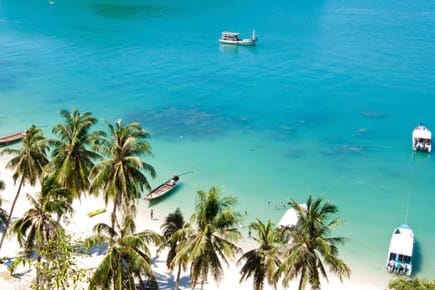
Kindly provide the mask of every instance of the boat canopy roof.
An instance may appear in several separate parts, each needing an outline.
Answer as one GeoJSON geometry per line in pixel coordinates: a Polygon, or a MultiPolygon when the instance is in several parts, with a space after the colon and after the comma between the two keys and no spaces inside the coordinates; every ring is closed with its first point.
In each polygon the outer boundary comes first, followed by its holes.
{"type": "Polygon", "coordinates": [[[222,32],[222,36],[237,36],[241,34],[237,32],[222,32]]]}
{"type": "MultiPolygon", "coordinates": [[[[294,226],[297,224],[299,217],[296,210],[293,208],[289,208],[282,217],[278,224],[279,227],[289,227],[294,226]]],[[[306,205],[305,204],[301,204],[302,207],[306,209],[306,205]]]]}
{"type": "Polygon", "coordinates": [[[414,236],[413,232],[409,227],[408,225],[402,225],[400,226],[394,230],[391,240],[390,245],[389,252],[401,255],[405,255],[411,257],[412,257],[414,240],[414,236]]]}
{"type": "Polygon", "coordinates": [[[419,126],[415,128],[413,132],[413,136],[414,138],[431,139],[431,131],[426,128],[425,126],[419,125],[419,126]]]}

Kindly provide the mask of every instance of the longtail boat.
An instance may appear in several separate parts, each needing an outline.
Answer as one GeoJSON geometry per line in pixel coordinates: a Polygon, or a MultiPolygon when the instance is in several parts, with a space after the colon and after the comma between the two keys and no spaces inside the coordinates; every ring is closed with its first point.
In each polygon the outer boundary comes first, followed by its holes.
{"type": "Polygon", "coordinates": [[[146,200],[150,200],[148,201],[154,200],[168,193],[174,189],[179,183],[180,179],[180,176],[193,172],[191,171],[181,174],[175,175],[170,179],[161,184],[149,192],[144,198],[146,200]]]}
{"type": "Polygon", "coordinates": [[[0,139],[0,146],[4,146],[20,141],[25,137],[26,133],[27,132],[23,131],[8,136],[2,137],[0,139]]]}
{"type": "Polygon", "coordinates": [[[168,180],[149,192],[144,198],[144,199],[149,200],[153,200],[158,198],[166,194],[176,187],[179,181],[180,180],[178,175],[174,175],[171,179],[168,180]]]}

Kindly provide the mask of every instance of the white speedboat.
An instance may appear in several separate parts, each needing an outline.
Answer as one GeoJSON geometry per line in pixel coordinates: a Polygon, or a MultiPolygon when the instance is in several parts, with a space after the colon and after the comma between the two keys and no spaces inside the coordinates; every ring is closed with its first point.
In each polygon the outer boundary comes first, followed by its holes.
{"type": "Polygon", "coordinates": [[[223,44],[237,45],[244,46],[253,46],[257,43],[257,38],[255,34],[255,30],[254,30],[251,38],[240,38],[240,33],[236,32],[222,32],[221,37],[219,40],[220,43],[223,44]]]}
{"type": "Polygon", "coordinates": [[[421,151],[430,153],[431,151],[431,131],[424,126],[423,124],[419,124],[413,131],[412,136],[412,147],[414,151],[421,151]]]}
{"type": "Polygon", "coordinates": [[[414,241],[414,234],[411,228],[408,225],[404,224],[395,229],[393,232],[390,243],[387,259],[386,268],[389,272],[393,272],[398,274],[407,275],[411,275],[412,271],[412,260],[414,241]]]}

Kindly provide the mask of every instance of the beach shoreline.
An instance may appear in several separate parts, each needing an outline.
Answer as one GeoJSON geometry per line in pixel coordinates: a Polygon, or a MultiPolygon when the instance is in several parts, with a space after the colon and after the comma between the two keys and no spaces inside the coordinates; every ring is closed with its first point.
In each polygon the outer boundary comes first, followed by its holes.
{"type": "MultiPolygon", "coordinates": [[[[70,221],[64,225],[67,231],[76,240],[81,240],[92,235],[94,225],[101,222],[110,223],[110,211],[108,210],[92,217],[87,216],[89,212],[104,208],[104,200],[100,197],[86,196],[73,202],[74,213],[70,221]]],[[[216,282],[211,279],[203,286],[207,290],[218,289],[252,289],[251,279],[241,282],[238,268],[235,260],[224,266],[224,276],[221,282],[216,282]]],[[[138,200],[137,205],[137,214],[136,219],[137,231],[150,229],[160,233],[160,229],[165,217],[169,212],[153,209],[153,217],[151,221],[151,208],[146,200],[138,200]]],[[[346,279],[342,282],[330,273],[329,282],[322,280],[322,289],[370,289],[384,289],[386,285],[383,281],[368,281],[354,272],[350,279],[346,279]]],[[[167,250],[157,252],[156,247],[151,247],[153,254],[153,263],[154,269],[160,289],[170,289],[174,284],[174,276],[168,271],[165,261],[167,250]]],[[[8,210],[17,188],[12,179],[12,172],[4,168],[9,156],[1,156],[0,161],[0,179],[5,182],[6,188],[1,194],[4,201],[2,207],[8,210]]],[[[21,279],[15,279],[7,275],[6,270],[2,268],[0,279],[3,285],[8,285],[13,289],[26,289],[21,287],[28,286],[32,278],[33,271],[23,275],[21,279]]],[[[29,205],[25,194],[35,194],[38,190],[38,186],[32,187],[27,185],[23,189],[17,203],[14,218],[21,216],[28,209],[29,205]]],[[[14,257],[19,253],[20,249],[15,237],[8,235],[0,254],[1,257],[14,257]]],[[[78,257],[77,264],[85,268],[95,268],[104,256],[100,254],[78,257]]],[[[245,251],[255,247],[254,239],[245,238],[237,244],[245,251]]],[[[189,289],[189,282],[188,273],[182,273],[182,282],[181,289],[189,289]]],[[[274,289],[270,285],[265,285],[264,289],[274,289]]],[[[107,209],[111,208],[109,203],[107,209]]]]}

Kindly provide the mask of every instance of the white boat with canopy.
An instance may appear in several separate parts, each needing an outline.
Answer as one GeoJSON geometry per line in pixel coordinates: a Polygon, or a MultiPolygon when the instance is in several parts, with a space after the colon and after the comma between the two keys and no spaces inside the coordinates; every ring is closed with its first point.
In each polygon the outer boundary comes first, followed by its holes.
{"type": "Polygon", "coordinates": [[[431,151],[431,131],[424,126],[424,125],[420,123],[413,131],[412,136],[412,147],[414,151],[421,151],[430,153],[431,151]]]}
{"type": "MultiPolygon", "coordinates": [[[[287,210],[280,220],[278,224],[278,227],[291,227],[296,226],[297,222],[298,224],[299,216],[295,208],[292,207],[287,210]]],[[[306,204],[300,204],[300,206],[306,210],[307,208],[306,204]]]]}
{"type": "Polygon", "coordinates": [[[414,234],[411,228],[407,224],[403,224],[394,230],[391,238],[388,254],[386,268],[388,272],[392,272],[403,275],[411,275],[412,271],[412,260],[414,241],[414,234]]]}
{"type": "Polygon", "coordinates": [[[237,45],[244,46],[253,46],[257,43],[257,38],[255,34],[255,30],[253,30],[252,37],[250,38],[240,38],[240,33],[236,32],[222,32],[221,37],[219,40],[220,43],[223,44],[237,45]]]}

